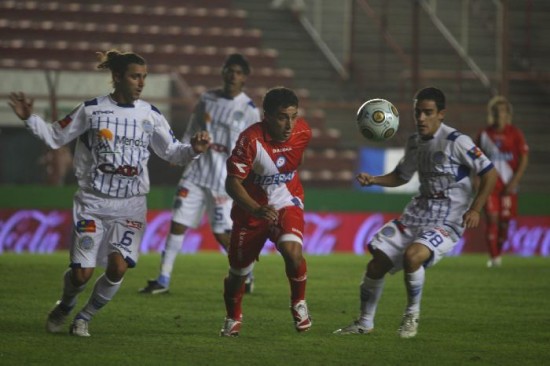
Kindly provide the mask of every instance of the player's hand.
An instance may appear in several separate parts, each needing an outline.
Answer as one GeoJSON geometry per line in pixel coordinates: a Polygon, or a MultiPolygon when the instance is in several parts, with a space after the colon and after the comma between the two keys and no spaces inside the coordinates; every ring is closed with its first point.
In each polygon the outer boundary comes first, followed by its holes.
{"type": "Polygon", "coordinates": [[[10,95],[10,99],[8,103],[17,116],[22,120],[27,120],[31,116],[33,109],[33,104],[34,100],[28,97],[24,93],[20,92],[17,93],[13,92],[10,95]]]}
{"type": "Polygon", "coordinates": [[[210,145],[211,139],[209,133],[206,131],[200,131],[193,136],[190,141],[191,144],[193,149],[197,154],[206,152],[208,148],[210,145]]]}
{"type": "Polygon", "coordinates": [[[275,224],[278,220],[278,211],[274,209],[274,207],[270,205],[265,205],[267,206],[262,206],[257,209],[253,212],[253,216],[265,219],[275,224]]]}
{"type": "Polygon", "coordinates": [[[357,181],[362,185],[360,186],[370,186],[374,184],[375,184],[374,179],[375,177],[367,173],[359,173],[356,177],[357,181]]]}
{"type": "Polygon", "coordinates": [[[463,216],[463,227],[468,228],[474,228],[478,226],[480,221],[480,212],[473,210],[469,209],[463,216]]]}

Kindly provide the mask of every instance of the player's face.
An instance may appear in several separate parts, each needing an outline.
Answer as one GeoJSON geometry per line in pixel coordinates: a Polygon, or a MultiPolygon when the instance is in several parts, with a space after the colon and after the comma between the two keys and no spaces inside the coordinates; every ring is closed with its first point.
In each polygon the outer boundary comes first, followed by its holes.
{"type": "Polygon", "coordinates": [[[122,77],[115,77],[116,85],[115,90],[115,94],[117,97],[117,102],[129,104],[140,98],[140,96],[145,86],[145,80],[147,76],[147,65],[130,64],[122,77]]]}
{"type": "Polygon", "coordinates": [[[431,100],[420,100],[415,102],[415,115],[416,125],[417,131],[422,138],[429,138],[433,136],[440,126],[444,118],[445,110],[438,111],[435,101],[431,100]]]}
{"type": "Polygon", "coordinates": [[[244,71],[240,65],[233,64],[223,69],[222,74],[223,79],[224,83],[224,88],[227,93],[233,96],[235,96],[240,93],[243,87],[247,77],[244,71]]]}
{"type": "Polygon", "coordinates": [[[507,104],[503,103],[500,103],[496,105],[496,115],[495,122],[499,127],[503,127],[508,123],[509,119],[509,113],[507,104]]]}
{"type": "Polygon", "coordinates": [[[290,137],[292,131],[295,127],[298,115],[298,108],[295,106],[290,106],[286,108],[280,107],[277,112],[273,115],[265,115],[265,119],[267,124],[267,128],[270,135],[275,141],[282,142],[287,141],[290,137]]]}

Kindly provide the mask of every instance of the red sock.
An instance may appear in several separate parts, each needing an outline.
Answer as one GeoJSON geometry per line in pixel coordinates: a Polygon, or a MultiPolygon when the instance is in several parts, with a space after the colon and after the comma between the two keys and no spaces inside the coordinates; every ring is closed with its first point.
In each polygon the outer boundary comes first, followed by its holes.
{"type": "Polygon", "coordinates": [[[508,234],[509,222],[507,221],[502,220],[500,223],[500,228],[498,233],[497,248],[498,254],[496,255],[500,256],[502,253],[502,249],[504,245],[508,238],[508,234]]]}
{"type": "Polygon", "coordinates": [[[245,290],[245,286],[244,281],[239,283],[235,282],[235,283],[229,281],[229,277],[224,278],[224,300],[226,309],[227,317],[236,320],[240,320],[242,317],[242,300],[245,290]]]}
{"type": "Polygon", "coordinates": [[[286,274],[288,278],[290,286],[291,296],[291,304],[293,305],[300,301],[305,299],[305,295],[307,278],[307,264],[305,259],[303,259],[297,269],[291,268],[292,269],[286,268],[286,274]]]}
{"type": "Polygon", "coordinates": [[[491,258],[499,257],[500,253],[498,239],[498,227],[496,223],[487,222],[487,239],[489,250],[489,251],[491,258]]]}

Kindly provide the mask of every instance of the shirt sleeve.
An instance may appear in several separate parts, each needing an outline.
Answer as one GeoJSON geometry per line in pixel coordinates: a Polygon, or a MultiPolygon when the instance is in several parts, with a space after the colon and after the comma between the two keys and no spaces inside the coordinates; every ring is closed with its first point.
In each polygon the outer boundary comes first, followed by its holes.
{"type": "Polygon", "coordinates": [[[471,138],[466,135],[460,135],[460,137],[456,139],[454,152],[461,165],[465,165],[476,173],[476,174],[480,176],[493,167],[493,164],[490,160],[477,145],[475,145],[471,138]]]}
{"type": "Polygon", "coordinates": [[[190,143],[183,143],[177,140],[167,121],[161,113],[156,116],[155,130],[151,139],[151,147],[156,154],[161,158],[173,164],[180,165],[186,165],[191,161],[198,158],[200,154],[195,153],[190,143]]]}
{"type": "Polygon", "coordinates": [[[254,148],[252,143],[246,134],[241,133],[233,150],[231,155],[227,160],[227,174],[233,176],[244,179],[248,176],[252,167],[254,156],[254,148]]]}
{"type": "Polygon", "coordinates": [[[196,105],[190,118],[185,132],[181,140],[183,142],[189,142],[194,135],[198,132],[207,128],[204,123],[205,109],[204,103],[201,99],[196,105]]]}
{"type": "Polygon", "coordinates": [[[25,122],[27,128],[50,148],[57,149],[65,145],[73,140],[89,129],[89,125],[85,113],[84,104],[79,104],[74,110],[61,120],[51,123],[45,122],[40,116],[32,114],[25,122]]]}
{"type": "Polygon", "coordinates": [[[409,181],[417,170],[417,153],[418,147],[415,134],[408,139],[405,149],[405,154],[396,166],[395,171],[400,178],[406,181],[409,181]]]}

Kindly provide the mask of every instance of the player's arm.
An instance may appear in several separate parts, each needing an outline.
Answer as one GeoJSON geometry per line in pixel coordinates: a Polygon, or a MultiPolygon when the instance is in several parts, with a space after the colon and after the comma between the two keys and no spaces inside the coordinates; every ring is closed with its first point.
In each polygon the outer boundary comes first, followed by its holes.
{"type": "Polygon", "coordinates": [[[366,172],[360,173],[356,176],[357,181],[363,186],[379,185],[385,187],[395,187],[400,186],[408,182],[408,181],[401,178],[396,169],[392,172],[384,175],[377,176],[373,176],[366,172]]]}
{"type": "Polygon", "coordinates": [[[275,222],[278,218],[278,212],[270,205],[262,206],[251,197],[243,186],[243,179],[229,174],[226,179],[226,183],[225,187],[228,194],[234,201],[238,205],[254,216],[260,218],[275,222]]]}
{"type": "Polygon", "coordinates": [[[521,155],[520,154],[518,161],[518,167],[509,183],[507,185],[505,191],[506,194],[514,193],[515,192],[520,181],[521,180],[528,165],[528,154],[526,153],[521,155]]]}
{"type": "Polygon", "coordinates": [[[479,177],[479,187],[476,195],[468,211],[464,214],[463,219],[463,226],[466,228],[474,228],[478,226],[480,221],[480,213],[493,189],[497,180],[498,174],[493,165],[490,170],[484,172],[484,174],[479,177]]]}

